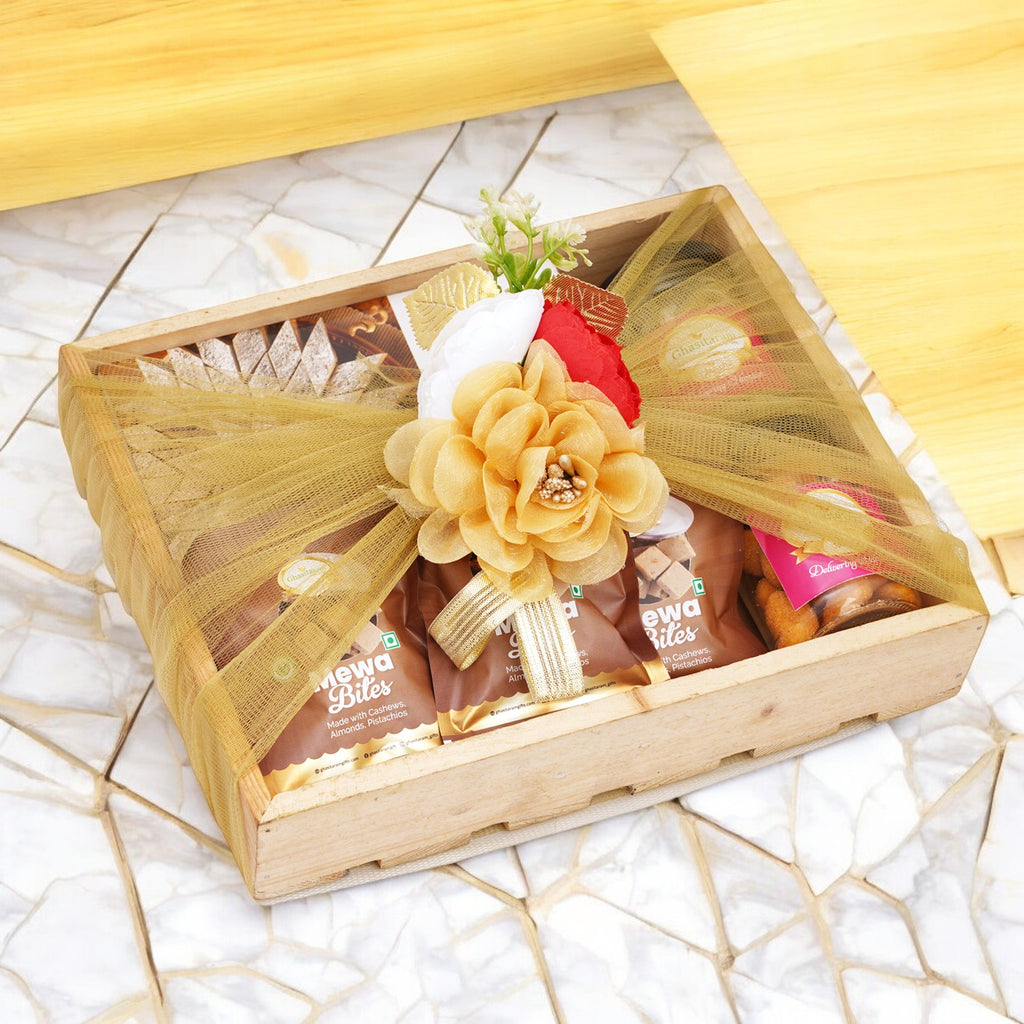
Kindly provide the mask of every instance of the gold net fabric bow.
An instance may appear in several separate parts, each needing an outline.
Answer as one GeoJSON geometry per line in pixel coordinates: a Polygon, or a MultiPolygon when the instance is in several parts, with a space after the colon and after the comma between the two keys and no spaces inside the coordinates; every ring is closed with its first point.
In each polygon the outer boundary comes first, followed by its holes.
{"type": "MultiPolygon", "coordinates": [[[[243,872],[247,870],[242,802],[268,749],[415,559],[422,512],[396,501],[396,483],[385,465],[384,448],[397,430],[415,418],[415,380],[408,380],[405,407],[379,408],[224,381],[213,391],[149,379],[134,357],[66,345],[61,364],[61,426],[77,477],[101,528],[107,563],[152,652],[159,689],[181,731],[194,769],[243,872]],[[336,533],[356,539],[314,585],[269,622],[246,617],[250,597],[274,582],[281,565],[318,539],[336,533]]],[[[631,313],[621,341],[625,360],[642,394],[647,450],[675,494],[780,534],[783,528],[830,537],[877,571],[940,599],[982,608],[962,544],[938,525],[918,489],[883,445],[864,446],[865,413],[860,398],[812,331],[796,336],[754,264],[717,226],[714,207],[685,201],[625,265],[611,287],[625,297],[631,313]],[[886,517],[876,521],[797,493],[799,484],[822,479],[868,489],[886,517]]]]}

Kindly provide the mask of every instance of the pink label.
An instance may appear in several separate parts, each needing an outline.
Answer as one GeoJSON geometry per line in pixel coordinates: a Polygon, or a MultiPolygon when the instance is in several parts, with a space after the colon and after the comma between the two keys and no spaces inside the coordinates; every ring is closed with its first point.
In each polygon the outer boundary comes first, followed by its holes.
{"type": "MultiPolygon", "coordinates": [[[[843,552],[825,540],[791,533],[783,537],[777,537],[756,529],[751,529],[778,578],[783,589],[794,608],[799,608],[826,591],[844,582],[871,574],[873,570],[863,568],[850,558],[855,552],[843,552]]],[[[801,489],[824,500],[863,512],[876,518],[881,518],[881,511],[874,499],[864,490],[843,485],[821,483],[808,485],[801,489]]]]}

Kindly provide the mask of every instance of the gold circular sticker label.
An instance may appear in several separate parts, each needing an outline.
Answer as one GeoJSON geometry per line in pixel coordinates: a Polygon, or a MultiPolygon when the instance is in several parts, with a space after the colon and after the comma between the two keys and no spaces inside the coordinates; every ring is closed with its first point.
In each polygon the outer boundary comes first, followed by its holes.
{"type": "Polygon", "coordinates": [[[834,487],[820,486],[806,492],[809,496],[859,514],[863,517],[863,540],[858,547],[853,548],[797,530],[789,526],[784,526],[781,534],[782,538],[793,547],[794,551],[806,556],[818,554],[834,558],[838,557],[849,558],[864,550],[868,542],[871,527],[869,514],[853,495],[834,487]]]}
{"type": "Polygon", "coordinates": [[[271,667],[271,672],[274,679],[279,682],[285,682],[293,676],[297,668],[297,664],[292,658],[283,655],[276,658],[271,667]]]}
{"type": "Polygon", "coordinates": [[[294,559],[282,567],[277,577],[279,585],[284,592],[296,595],[301,595],[328,571],[337,557],[325,554],[307,554],[294,559]]]}
{"type": "Polygon", "coordinates": [[[677,373],[681,372],[691,381],[714,381],[727,377],[739,370],[743,362],[753,354],[751,340],[746,332],[734,322],[722,316],[708,313],[690,316],[671,325],[663,346],[661,360],[665,368],[677,373]]]}

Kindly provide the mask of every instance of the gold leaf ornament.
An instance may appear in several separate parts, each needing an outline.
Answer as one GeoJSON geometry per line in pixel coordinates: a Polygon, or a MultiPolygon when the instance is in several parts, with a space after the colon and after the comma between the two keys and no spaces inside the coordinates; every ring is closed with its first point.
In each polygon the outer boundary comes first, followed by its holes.
{"type": "Polygon", "coordinates": [[[424,282],[406,297],[405,301],[416,341],[423,349],[429,349],[443,328],[458,311],[466,309],[482,299],[498,295],[500,290],[491,274],[482,268],[471,263],[460,263],[452,266],[424,282]]]}
{"type": "Polygon", "coordinates": [[[617,339],[626,322],[628,311],[625,300],[620,296],[583,280],[566,275],[557,275],[544,287],[544,295],[553,305],[568,300],[595,330],[613,339],[617,339]]]}

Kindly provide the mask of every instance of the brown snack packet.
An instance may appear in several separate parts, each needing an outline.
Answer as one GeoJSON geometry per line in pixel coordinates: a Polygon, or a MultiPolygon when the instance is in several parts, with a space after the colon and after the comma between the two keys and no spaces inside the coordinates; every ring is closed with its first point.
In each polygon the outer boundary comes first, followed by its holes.
{"type": "MultiPolygon", "coordinates": [[[[518,641],[510,619],[498,627],[480,658],[461,672],[428,634],[427,645],[441,737],[447,742],[537,716],[570,705],[666,678],[665,671],[638,618],[635,569],[630,556],[624,569],[609,579],[589,586],[569,588],[562,597],[582,665],[586,692],[574,699],[534,703],[530,695],[518,651],[518,641]]],[[[471,578],[476,565],[469,557],[442,566],[420,560],[420,601],[426,627],[471,578]]]]}
{"type": "Polygon", "coordinates": [[[272,794],[296,788],[309,781],[348,771],[410,752],[440,745],[436,712],[430,684],[423,621],[418,609],[417,573],[414,565],[385,599],[379,611],[358,636],[352,648],[326,677],[278,738],[259,765],[272,794]]]}
{"type": "MultiPolygon", "coordinates": [[[[425,649],[425,630],[418,606],[415,566],[406,573],[354,641],[352,648],[325,677],[259,764],[271,794],[297,788],[308,781],[367,765],[411,751],[440,745],[425,649]]],[[[376,520],[375,516],[313,541],[237,607],[225,610],[207,639],[219,668],[237,656],[345,551],[370,529],[376,520]]],[[[237,528],[212,531],[194,542],[186,555],[183,570],[195,578],[216,570],[245,539],[237,528]]]]}
{"type": "Polygon", "coordinates": [[[639,588],[640,619],[671,677],[686,675],[703,669],[725,665],[766,652],[765,646],[744,619],[737,600],[743,564],[743,524],[711,510],[672,498],[665,517],[653,530],[633,540],[639,588]]]}
{"type": "MultiPolygon", "coordinates": [[[[301,590],[297,587],[284,585],[279,571],[249,594],[243,602],[223,609],[204,623],[204,635],[217,667],[222,668],[236,657],[268,627],[301,590]]],[[[191,582],[225,570],[251,540],[253,534],[259,534],[271,517],[266,516],[243,524],[211,530],[195,539],[185,554],[182,564],[183,575],[191,582]]],[[[313,541],[288,564],[307,559],[317,560],[330,559],[347,550],[379,520],[380,516],[368,518],[313,541]]],[[[272,525],[293,515],[292,509],[286,507],[274,512],[272,525]]]]}

